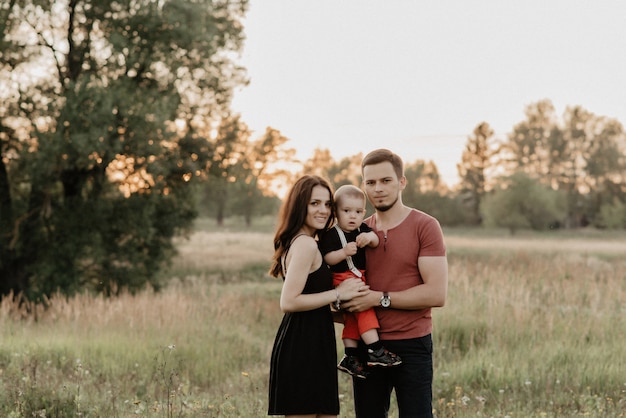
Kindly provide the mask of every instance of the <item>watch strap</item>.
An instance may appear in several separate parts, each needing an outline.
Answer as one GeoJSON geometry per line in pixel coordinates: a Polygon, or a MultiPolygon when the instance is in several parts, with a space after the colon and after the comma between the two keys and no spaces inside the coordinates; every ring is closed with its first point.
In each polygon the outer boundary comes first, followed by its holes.
{"type": "Polygon", "coordinates": [[[383,295],[381,298],[379,303],[381,307],[386,308],[388,308],[390,305],[390,298],[389,293],[385,291],[384,293],[383,291],[383,295]]]}

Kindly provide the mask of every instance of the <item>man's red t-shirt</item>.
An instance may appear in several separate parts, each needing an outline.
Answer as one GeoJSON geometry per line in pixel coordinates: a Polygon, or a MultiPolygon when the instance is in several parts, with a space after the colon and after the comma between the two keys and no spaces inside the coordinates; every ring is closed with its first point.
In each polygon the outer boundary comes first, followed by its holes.
{"type": "MultiPolygon", "coordinates": [[[[446,256],[446,250],[442,232],[438,221],[434,217],[413,208],[409,215],[397,226],[386,231],[387,235],[376,229],[376,215],[371,216],[364,221],[379,235],[380,243],[376,248],[368,248],[366,254],[366,261],[367,281],[372,290],[393,292],[407,289],[423,283],[418,267],[418,258],[425,256],[446,256]]],[[[380,324],[379,334],[381,340],[396,340],[422,337],[432,332],[432,323],[431,308],[419,310],[405,310],[377,308],[377,314],[380,324]]]]}

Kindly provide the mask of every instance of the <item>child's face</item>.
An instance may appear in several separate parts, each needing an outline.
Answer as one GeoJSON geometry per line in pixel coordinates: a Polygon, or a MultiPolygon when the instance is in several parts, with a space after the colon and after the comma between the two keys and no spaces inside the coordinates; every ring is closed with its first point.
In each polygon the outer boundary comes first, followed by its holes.
{"type": "Polygon", "coordinates": [[[337,221],[340,228],[345,231],[352,231],[357,229],[361,224],[365,216],[365,200],[357,197],[350,197],[346,196],[341,199],[341,203],[338,204],[337,211],[337,221]]]}

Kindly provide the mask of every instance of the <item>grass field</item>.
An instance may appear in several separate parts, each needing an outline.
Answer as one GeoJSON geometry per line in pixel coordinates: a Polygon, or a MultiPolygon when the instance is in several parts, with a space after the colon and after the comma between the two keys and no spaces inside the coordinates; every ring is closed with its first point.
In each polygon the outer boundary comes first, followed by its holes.
{"type": "MultiPolygon", "coordinates": [[[[39,309],[35,317],[5,300],[0,305],[0,417],[265,417],[270,347],[282,315],[277,307],[281,281],[265,276],[271,254],[271,226],[263,224],[250,233],[233,224],[218,229],[204,219],[191,239],[178,242],[180,253],[168,273],[172,284],[159,294],[148,290],[136,295],[125,294],[115,299],[83,295],[68,299],[53,297],[47,310],[39,309]]],[[[446,230],[450,269],[448,305],[435,311],[435,408],[437,417],[626,417],[626,370],[624,341],[626,326],[626,236],[589,231],[509,235],[494,231],[446,230]]],[[[350,379],[340,374],[341,417],[353,417],[350,379]]]]}

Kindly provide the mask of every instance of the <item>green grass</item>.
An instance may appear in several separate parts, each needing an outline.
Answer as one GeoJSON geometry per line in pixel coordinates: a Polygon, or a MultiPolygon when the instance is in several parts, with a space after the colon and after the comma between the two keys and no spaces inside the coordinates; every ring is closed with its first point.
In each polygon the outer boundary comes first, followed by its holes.
{"type": "Polygon", "coordinates": [[[624,262],[602,262],[592,256],[573,256],[567,253],[546,254],[536,253],[501,252],[493,254],[479,253],[451,256],[451,278],[448,305],[435,313],[436,361],[436,395],[441,416],[475,416],[479,412],[492,416],[623,416],[626,399],[626,366],[623,360],[623,345],[619,336],[625,333],[626,270],[624,262]]]}
{"type": "MultiPolygon", "coordinates": [[[[166,274],[173,278],[169,287],[158,293],[147,290],[136,295],[124,294],[114,300],[82,295],[69,299],[52,297],[49,309],[39,311],[36,320],[5,300],[0,305],[0,417],[254,417],[266,415],[269,357],[275,333],[282,315],[278,306],[281,282],[265,275],[271,255],[271,232],[228,226],[218,228],[205,219],[194,236],[179,243],[180,254],[166,274]]],[[[516,237],[488,232],[473,234],[466,230],[446,231],[450,269],[450,281],[447,305],[434,311],[435,364],[434,405],[437,417],[626,417],[626,368],[623,345],[626,328],[626,263],[623,259],[624,238],[593,233],[593,238],[571,235],[524,234],[516,237]]],[[[339,374],[342,417],[353,416],[351,385],[347,376],[339,374]]]]}

